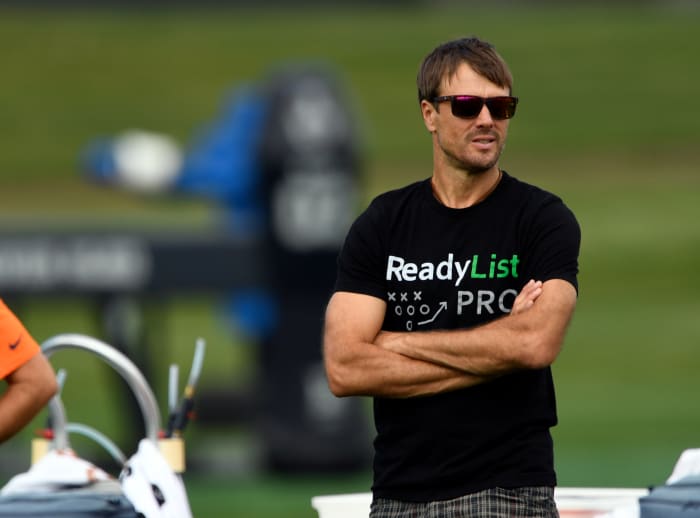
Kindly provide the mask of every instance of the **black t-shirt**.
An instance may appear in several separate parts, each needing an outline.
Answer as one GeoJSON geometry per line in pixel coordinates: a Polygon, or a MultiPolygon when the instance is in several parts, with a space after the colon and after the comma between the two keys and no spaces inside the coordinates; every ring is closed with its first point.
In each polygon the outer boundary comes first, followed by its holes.
{"type": "MultiPolygon", "coordinates": [[[[338,275],[335,290],[368,294],[385,300],[388,306],[382,329],[393,331],[469,328],[509,314],[515,297],[528,280],[564,279],[578,289],[577,280],[580,230],[574,215],[557,196],[504,174],[498,186],[483,202],[464,209],[451,209],[440,204],[433,196],[429,179],[378,196],[353,224],[338,260],[338,275]]],[[[491,487],[512,487],[556,484],[550,428],[557,423],[554,390],[550,368],[517,372],[478,386],[432,396],[400,399],[374,397],[374,413],[376,430],[373,492],[376,496],[416,502],[447,499],[491,487]]]]}

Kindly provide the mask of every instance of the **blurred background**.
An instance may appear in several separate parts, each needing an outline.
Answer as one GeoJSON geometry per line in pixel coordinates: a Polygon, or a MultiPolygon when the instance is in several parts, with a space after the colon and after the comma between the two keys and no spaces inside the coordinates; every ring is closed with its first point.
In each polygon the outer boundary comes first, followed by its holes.
{"type": "MultiPolygon", "coordinates": [[[[0,101],[0,283],[4,297],[39,342],[62,332],[83,333],[114,342],[142,367],[165,410],[169,364],[178,363],[184,379],[198,336],[207,339],[207,353],[197,393],[197,417],[186,430],[188,466],[185,481],[195,516],[312,517],[311,495],[369,491],[368,449],[372,437],[368,401],[339,402],[328,395],[318,369],[321,302],[331,290],[323,266],[333,261],[333,239],[292,250],[271,231],[277,190],[273,182],[300,168],[296,160],[315,145],[294,147],[295,134],[315,135],[328,163],[341,180],[314,192],[312,198],[335,201],[354,216],[379,192],[430,176],[430,146],[417,108],[415,78],[419,61],[441,41],[473,34],[493,42],[511,66],[520,103],[501,164],[510,174],[558,193],[577,215],[583,229],[579,305],[563,351],[554,366],[560,423],[554,430],[557,469],[561,486],[643,487],[665,481],[683,449],[700,446],[699,260],[700,256],[700,97],[699,53],[700,7],[696,1],[542,2],[245,2],[234,2],[27,2],[0,2],[0,101]],[[145,187],[122,182],[115,175],[114,146],[128,129],[167,138],[166,149],[189,166],[191,183],[164,180],[145,187]],[[280,136],[269,122],[294,104],[297,113],[316,109],[302,86],[309,77],[328,104],[310,127],[289,117],[290,130],[280,136]],[[41,277],[47,257],[70,262],[87,257],[83,267],[54,267],[59,279],[41,277]],[[234,168],[231,178],[207,174],[210,157],[234,168]],[[237,153],[220,157],[227,141],[217,139],[225,129],[238,132],[230,143],[237,153]],[[254,135],[263,135],[265,157],[250,155],[254,135]],[[106,279],[97,264],[103,260],[122,275],[106,279]],[[14,250],[18,246],[41,264],[35,270],[14,250]],[[340,121],[345,129],[336,142],[328,134],[340,121]],[[286,282],[296,270],[303,282],[286,282]],[[266,99],[268,111],[256,111],[266,99]]],[[[104,367],[70,351],[54,359],[69,371],[63,397],[70,419],[95,426],[129,450],[142,430],[126,388],[104,367]]],[[[28,468],[31,437],[44,425],[45,415],[0,449],[2,481],[28,468]]],[[[78,452],[100,460],[101,450],[75,439],[78,452]]],[[[286,182],[308,192],[309,178],[286,182]]],[[[308,238],[334,227],[310,227],[308,238]]]]}

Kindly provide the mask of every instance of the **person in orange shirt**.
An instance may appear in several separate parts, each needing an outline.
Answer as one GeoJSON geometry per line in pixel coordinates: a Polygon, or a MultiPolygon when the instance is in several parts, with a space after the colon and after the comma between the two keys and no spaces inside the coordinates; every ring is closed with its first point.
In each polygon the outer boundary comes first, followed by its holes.
{"type": "Polygon", "coordinates": [[[39,346],[23,325],[0,298],[0,378],[5,380],[7,388],[0,396],[0,443],[11,437],[27,424],[47,403],[56,392],[58,388],[54,371],[46,357],[42,354],[39,346]]]}

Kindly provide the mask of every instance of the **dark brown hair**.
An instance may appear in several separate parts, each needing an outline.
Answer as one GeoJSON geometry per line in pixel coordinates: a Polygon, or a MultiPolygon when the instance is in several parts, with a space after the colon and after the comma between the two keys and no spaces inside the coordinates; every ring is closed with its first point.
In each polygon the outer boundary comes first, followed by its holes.
{"type": "Polygon", "coordinates": [[[439,89],[444,78],[448,78],[455,74],[458,68],[462,63],[466,63],[477,73],[500,87],[507,88],[512,93],[513,78],[507,64],[491,44],[476,37],[470,37],[451,41],[441,44],[425,57],[420,67],[417,78],[418,96],[419,103],[424,99],[431,101],[440,94],[439,89]]]}

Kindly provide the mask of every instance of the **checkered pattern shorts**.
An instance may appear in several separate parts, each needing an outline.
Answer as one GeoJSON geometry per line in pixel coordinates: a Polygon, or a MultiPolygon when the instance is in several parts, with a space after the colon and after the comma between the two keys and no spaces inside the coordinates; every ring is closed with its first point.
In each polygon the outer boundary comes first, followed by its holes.
{"type": "Polygon", "coordinates": [[[372,502],[370,518],[559,518],[554,499],[554,489],[550,487],[523,487],[513,489],[493,488],[449,500],[424,503],[416,503],[377,498],[372,502]]]}

